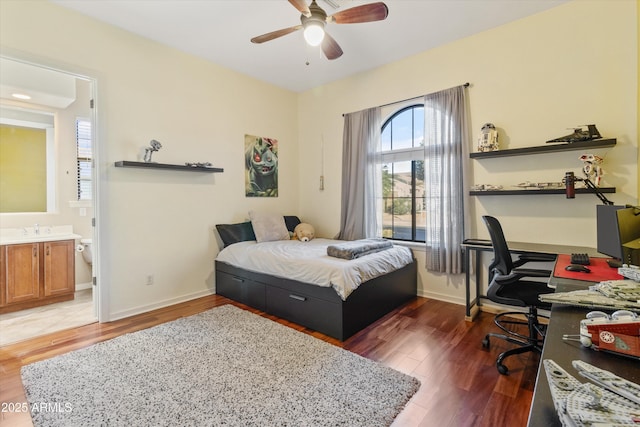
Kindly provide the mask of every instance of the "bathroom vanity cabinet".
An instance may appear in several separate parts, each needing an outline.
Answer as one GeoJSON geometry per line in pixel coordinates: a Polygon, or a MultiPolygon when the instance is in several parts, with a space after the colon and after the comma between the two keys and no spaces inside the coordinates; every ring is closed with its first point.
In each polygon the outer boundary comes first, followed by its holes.
{"type": "Polygon", "coordinates": [[[4,245],[0,246],[0,314],[73,299],[75,290],[75,259],[74,240],[55,240],[57,241],[37,242],[4,245]]]}

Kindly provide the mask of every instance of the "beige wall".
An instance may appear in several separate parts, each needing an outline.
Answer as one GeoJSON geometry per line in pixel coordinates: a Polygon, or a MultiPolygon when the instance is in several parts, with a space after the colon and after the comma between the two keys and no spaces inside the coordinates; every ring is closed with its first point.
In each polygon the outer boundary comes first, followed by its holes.
{"type": "MultiPolygon", "coordinates": [[[[300,159],[320,156],[320,140],[324,138],[325,191],[318,190],[319,164],[308,165],[309,173],[301,176],[300,213],[306,220],[315,224],[320,235],[333,236],[339,227],[342,114],[423,94],[470,82],[469,94],[473,136],[475,140],[483,123],[492,122],[499,128],[502,149],[544,145],[546,140],[569,133],[567,127],[594,122],[605,137],[617,138],[617,147],[591,151],[605,158],[603,186],[617,186],[617,193],[608,197],[616,203],[638,204],[638,73],[638,26],[635,0],[614,1],[575,1],[538,14],[344,80],[308,91],[300,96],[299,120],[300,159]]],[[[567,200],[562,196],[503,196],[471,198],[468,213],[473,221],[469,236],[489,237],[479,217],[484,214],[496,215],[502,222],[509,240],[553,243],[595,247],[595,205],[600,203],[596,196],[580,195],[574,200],[567,200]]],[[[536,182],[559,181],[569,169],[579,174],[583,164],[577,159],[583,152],[571,152],[468,162],[473,182],[507,186],[526,181],[536,182]]],[[[462,278],[431,274],[420,268],[421,294],[461,302],[465,293],[462,278]]],[[[424,254],[416,250],[416,256],[422,265],[424,254]]]]}
{"type": "MultiPolygon", "coordinates": [[[[510,148],[544,144],[545,140],[566,133],[566,127],[594,122],[605,136],[618,138],[617,147],[596,152],[606,156],[605,184],[619,188],[611,198],[618,203],[638,203],[637,2],[632,0],[608,1],[576,1],[548,11],[406,59],[357,76],[299,94],[285,91],[42,1],[1,0],[0,5],[0,41],[3,53],[18,53],[97,78],[101,194],[100,216],[101,277],[110,290],[106,307],[112,319],[209,293],[213,287],[213,260],[219,248],[212,227],[218,223],[244,220],[250,208],[298,214],[306,221],[313,223],[321,236],[335,235],[339,221],[342,114],[454,86],[468,81],[474,138],[484,122],[494,122],[501,130],[502,142],[510,148]],[[245,133],[278,138],[280,158],[280,191],[277,199],[248,199],[244,197],[243,138],[245,133]],[[162,142],[164,148],[153,157],[160,162],[210,161],[225,172],[211,175],[113,168],[117,160],[135,160],[152,137],[162,142]],[[319,191],[320,157],[324,145],[325,191],[319,191]],[[144,285],[148,274],[156,276],[154,286],[144,285]]],[[[474,220],[470,235],[487,236],[477,218],[486,212],[502,219],[510,239],[594,246],[595,197],[580,196],[570,202],[560,196],[522,197],[472,198],[469,213],[474,220]]],[[[502,184],[559,180],[566,170],[580,171],[579,151],[560,154],[469,162],[474,182],[502,184]]],[[[464,291],[462,277],[433,276],[420,267],[421,294],[461,302],[464,291]]],[[[423,265],[423,252],[415,252],[423,265]]]]}
{"type": "Polygon", "coordinates": [[[74,71],[81,70],[98,79],[97,98],[100,160],[98,167],[102,188],[100,210],[100,277],[109,290],[105,308],[111,319],[210,293],[213,288],[213,262],[219,246],[212,228],[215,224],[244,220],[250,209],[296,213],[298,204],[297,127],[297,100],[295,94],[255,80],[44,1],[19,1],[3,0],[0,4],[0,39],[3,53],[19,54],[74,71]],[[279,140],[280,169],[279,198],[244,198],[243,144],[245,133],[273,137],[279,140]],[[162,163],[209,162],[224,169],[224,173],[212,174],[114,168],[114,161],[137,160],[141,150],[152,138],[164,144],[162,150],[154,154],[154,160],[162,163]],[[148,275],[154,275],[155,285],[145,286],[148,275]]]}

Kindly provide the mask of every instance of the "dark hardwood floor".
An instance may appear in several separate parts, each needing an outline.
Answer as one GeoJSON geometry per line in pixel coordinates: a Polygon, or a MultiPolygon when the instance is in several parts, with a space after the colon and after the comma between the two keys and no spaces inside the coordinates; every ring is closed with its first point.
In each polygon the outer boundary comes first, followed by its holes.
{"type": "Polygon", "coordinates": [[[421,388],[394,422],[393,426],[526,426],[540,356],[529,353],[506,359],[511,375],[502,377],[495,368],[495,358],[510,344],[494,341],[490,350],[482,349],[481,342],[486,332],[497,330],[492,321],[493,315],[481,312],[475,322],[464,322],[464,307],[430,299],[418,298],[386,316],[344,342],[336,340],[234,302],[220,296],[214,295],[109,323],[97,323],[55,333],[0,348],[0,399],[3,411],[0,415],[0,424],[8,426],[32,426],[30,416],[23,412],[5,412],[9,403],[26,403],[19,370],[21,366],[91,345],[101,341],[190,315],[221,305],[231,303],[368,358],[375,360],[416,377],[422,382],[421,388]]]}

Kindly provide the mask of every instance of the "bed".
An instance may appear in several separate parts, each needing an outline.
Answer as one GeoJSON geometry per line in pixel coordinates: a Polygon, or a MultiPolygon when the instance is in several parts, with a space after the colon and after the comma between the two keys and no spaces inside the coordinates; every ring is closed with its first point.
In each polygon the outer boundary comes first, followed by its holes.
{"type": "MultiPolygon", "coordinates": [[[[416,296],[417,279],[416,262],[407,248],[397,247],[350,261],[327,256],[326,247],[337,241],[325,239],[315,239],[308,243],[285,239],[279,241],[258,243],[251,221],[242,223],[216,225],[224,247],[215,259],[216,293],[231,299],[309,328],[343,341],[378,319],[416,296]],[[339,271],[334,269],[338,264],[351,265],[362,264],[365,270],[342,274],[351,279],[341,284],[339,271]],[[378,264],[387,262],[396,264],[389,271],[382,273],[374,271],[378,264]],[[275,252],[284,256],[284,261],[275,262],[258,252],[266,249],[269,257],[275,252]],[[301,265],[296,254],[308,259],[301,265]],[[386,261],[384,257],[396,257],[396,261],[386,261]],[[247,264],[251,259],[261,261],[247,264]]],[[[291,232],[300,221],[296,216],[284,216],[287,231],[291,232]]]]}

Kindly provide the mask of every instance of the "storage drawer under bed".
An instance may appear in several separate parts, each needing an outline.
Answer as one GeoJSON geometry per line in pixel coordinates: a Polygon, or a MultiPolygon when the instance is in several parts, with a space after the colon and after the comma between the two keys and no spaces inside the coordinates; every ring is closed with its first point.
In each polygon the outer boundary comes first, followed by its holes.
{"type": "Polygon", "coordinates": [[[266,285],[262,283],[245,278],[219,271],[216,271],[216,293],[234,300],[264,311],[266,306],[265,301],[265,291],[266,285]]]}
{"type": "Polygon", "coordinates": [[[315,330],[322,331],[326,334],[336,337],[342,337],[342,308],[340,304],[335,303],[306,295],[302,293],[274,286],[266,286],[266,311],[270,313],[315,330]]]}

